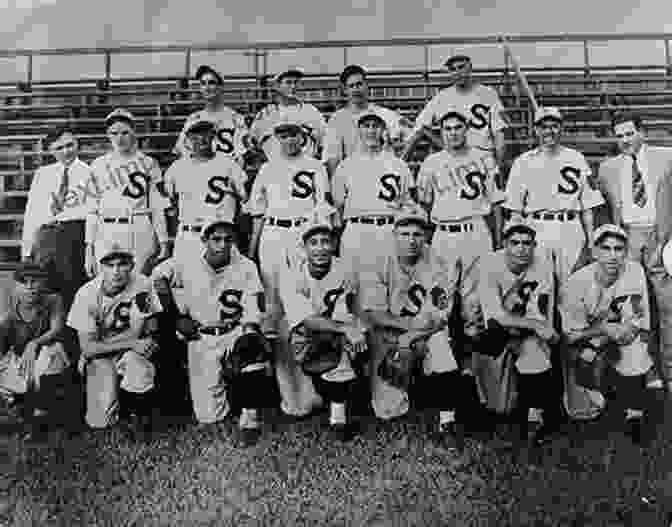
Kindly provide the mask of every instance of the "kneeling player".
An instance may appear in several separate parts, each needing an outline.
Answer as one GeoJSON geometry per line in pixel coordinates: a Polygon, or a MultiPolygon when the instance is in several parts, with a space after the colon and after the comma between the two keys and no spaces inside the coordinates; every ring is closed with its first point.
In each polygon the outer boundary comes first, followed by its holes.
{"type": "Polygon", "coordinates": [[[596,261],[571,275],[563,291],[561,305],[563,327],[574,354],[580,354],[581,360],[592,362],[603,358],[616,373],[613,380],[615,401],[628,425],[627,431],[635,442],[640,443],[641,424],[645,409],[646,375],[654,364],[647,350],[650,319],[648,291],[644,271],[640,263],[627,259],[628,249],[628,239],[625,231],[614,225],[608,224],[600,227],[594,232],[594,250],[596,261]]]}
{"type": "Polygon", "coordinates": [[[434,399],[433,404],[439,414],[437,436],[442,443],[459,448],[463,447],[463,429],[455,418],[455,409],[463,391],[464,380],[451,343],[448,322],[453,307],[458,279],[458,269],[450,266],[426,245],[426,231],[428,224],[425,212],[418,208],[404,210],[396,217],[394,227],[395,251],[386,258],[383,266],[375,271],[362,275],[360,287],[362,308],[369,323],[376,329],[372,335],[373,359],[372,386],[373,409],[378,417],[388,419],[405,414],[409,408],[408,388],[419,372],[425,376],[421,381],[434,399]]]}
{"type": "Polygon", "coordinates": [[[227,392],[232,387],[243,409],[239,420],[242,445],[250,445],[257,441],[260,434],[258,409],[267,406],[269,397],[272,393],[271,378],[268,373],[270,349],[259,329],[260,319],[259,299],[263,290],[255,264],[240,253],[235,246],[235,225],[231,217],[208,220],[204,225],[203,234],[204,251],[189,261],[171,258],[155,268],[153,275],[154,284],[164,309],[173,310],[178,307],[182,314],[177,317],[177,329],[188,341],[188,362],[190,390],[196,419],[201,423],[207,424],[219,422],[229,413],[231,407],[227,392]],[[181,293],[175,300],[171,293],[171,289],[181,293]]]}
{"type": "Polygon", "coordinates": [[[347,270],[342,261],[334,259],[336,244],[335,234],[331,221],[316,219],[308,223],[302,235],[306,258],[284,273],[280,281],[280,294],[290,329],[290,349],[304,372],[313,378],[318,392],[330,401],[330,424],[335,436],[340,439],[350,438],[352,428],[348,426],[347,410],[346,406],[351,386],[356,374],[349,362],[366,349],[365,331],[352,312],[355,303],[356,287],[352,270],[347,270]]]}
{"type": "Polygon", "coordinates": [[[161,308],[153,294],[150,279],[135,271],[133,255],[130,248],[114,242],[99,253],[100,274],[77,291],[68,319],[68,325],[77,331],[82,352],[78,368],[86,380],[86,422],[91,428],[98,429],[109,427],[118,421],[120,407],[139,419],[140,435],[147,440],[153,424],[152,419],[156,405],[154,394],[155,368],[151,359],[158,349],[155,339],[147,333],[148,322],[161,308]]]}

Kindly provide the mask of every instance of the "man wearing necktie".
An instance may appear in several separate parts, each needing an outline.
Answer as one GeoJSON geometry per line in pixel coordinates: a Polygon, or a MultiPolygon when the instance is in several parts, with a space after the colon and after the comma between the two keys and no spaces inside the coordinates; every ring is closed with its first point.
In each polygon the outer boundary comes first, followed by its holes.
{"type": "MultiPolygon", "coordinates": [[[[616,116],[612,122],[612,129],[621,154],[602,162],[599,169],[598,184],[609,206],[610,222],[623,227],[629,236],[630,257],[644,265],[655,300],[652,311],[652,328],[655,332],[650,341],[650,353],[656,362],[659,376],[668,382],[672,379],[672,278],[662,265],[662,249],[672,236],[672,148],[652,146],[647,144],[640,117],[626,112],[616,116]]],[[[649,387],[661,387],[661,380],[653,378],[649,380],[649,387]]]]}
{"type": "Polygon", "coordinates": [[[45,141],[56,162],[39,168],[36,172],[29,192],[23,223],[22,256],[25,260],[30,256],[37,261],[45,263],[51,260],[54,272],[55,286],[62,295],[66,310],[68,309],[76,292],[86,280],[84,268],[84,246],[85,218],[95,199],[95,190],[92,186],[90,167],[78,158],[78,145],[72,130],[66,127],[58,127],[48,134],[45,141]]]}

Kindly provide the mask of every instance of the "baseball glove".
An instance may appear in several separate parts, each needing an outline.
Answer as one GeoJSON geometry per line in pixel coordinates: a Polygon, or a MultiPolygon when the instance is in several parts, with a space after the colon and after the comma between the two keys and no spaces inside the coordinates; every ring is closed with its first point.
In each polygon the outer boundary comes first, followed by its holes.
{"type": "Polygon", "coordinates": [[[261,334],[255,333],[248,333],[240,336],[236,341],[231,352],[222,358],[222,377],[227,383],[231,383],[234,379],[244,372],[245,368],[252,365],[262,365],[266,366],[272,355],[272,350],[270,344],[261,334]]]}
{"type": "Polygon", "coordinates": [[[307,332],[300,330],[295,330],[290,337],[290,344],[294,353],[295,358],[301,366],[303,371],[309,375],[320,375],[336,368],[340,361],[344,343],[342,336],[328,333],[307,332]]]}
{"type": "Polygon", "coordinates": [[[405,391],[408,391],[417,372],[422,364],[422,360],[427,353],[427,348],[426,339],[421,339],[416,341],[409,347],[400,347],[397,345],[392,346],[386,353],[378,367],[378,375],[389,384],[405,391]]]}
{"type": "Polygon", "coordinates": [[[620,359],[621,353],[619,347],[615,343],[609,342],[603,346],[596,348],[587,343],[575,348],[574,359],[574,364],[575,380],[578,385],[593,390],[604,391],[608,388],[607,384],[609,376],[608,375],[610,368],[620,359]]]}

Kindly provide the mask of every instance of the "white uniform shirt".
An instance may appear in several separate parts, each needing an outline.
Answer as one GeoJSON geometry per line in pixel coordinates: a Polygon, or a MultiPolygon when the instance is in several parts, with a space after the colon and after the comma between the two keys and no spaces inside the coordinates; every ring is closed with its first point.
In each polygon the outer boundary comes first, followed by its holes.
{"type": "Polygon", "coordinates": [[[273,158],[262,166],[254,182],[247,208],[251,215],[256,216],[262,215],[286,219],[309,217],[316,205],[324,204],[326,194],[330,189],[325,167],[321,162],[304,154],[296,158],[290,159],[280,156],[273,158]]]}
{"type": "Polygon", "coordinates": [[[391,215],[398,211],[401,203],[405,200],[412,178],[409,168],[405,162],[395,157],[391,152],[384,151],[372,157],[367,154],[357,154],[347,158],[339,165],[334,175],[333,184],[333,198],[337,207],[344,205],[343,219],[366,215],[391,215]]]}
{"type": "Polygon", "coordinates": [[[63,210],[55,216],[52,212],[52,203],[59,200],[59,191],[65,169],[64,165],[59,162],[40,167],[35,172],[28,196],[23,223],[22,252],[23,257],[27,257],[32,249],[35,234],[40,227],[53,221],[63,221],[79,219],[86,219],[87,214],[93,210],[99,192],[94,186],[89,165],[78,159],[74,159],[68,170],[68,189],[62,202],[63,210]]]}
{"type": "Polygon", "coordinates": [[[648,226],[649,227],[655,225],[656,215],[655,203],[656,199],[656,182],[648,170],[647,146],[643,144],[637,156],[637,163],[643,178],[647,200],[644,207],[640,207],[633,202],[633,192],[632,181],[634,160],[629,156],[623,156],[621,176],[622,194],[622,210],[623,222],[628,225],[648,226]]]}
{"type": "Polygon", "coordinates": [[[561,145],[556,155],[549,156],[540,148],[536,148],[522,154],[516,158],[511,168],[506,188],[507,201],[503,205],[510,210],[530,212],[541,211],[583,211],[596,207],[604,202],[602,195],[591,187],[588,181],[591,175],[591,169],[582,153],[561,145]]]}
{"type": "Polygon", "coordinates": [[[505,198],[504,194],[497,186],[498,167],[492,153],[469,147],[467,150],[456,155],[445,150],[430,155],[421,166],[417,178],[418,196],[421,202],[431,207],[431,217],[434,222],[451,221],[490,214],[493,204],[501,203],[505,198]]]}
{"type": "Polygon", "coordinates": [[[165,185],[169,196],[178,196],[179,218],[181,223],[191,225],[199,225],[207,218],[216,216],[221,213],[228,217],[235,217],[238,208],[238,204],[246,201],[248,196],[245,186],[247,176],[240,166],[227,156],[220,155],[208,160],[201,161],[188,157],[178,159],[170,166],[165,175],[165,185]]]}

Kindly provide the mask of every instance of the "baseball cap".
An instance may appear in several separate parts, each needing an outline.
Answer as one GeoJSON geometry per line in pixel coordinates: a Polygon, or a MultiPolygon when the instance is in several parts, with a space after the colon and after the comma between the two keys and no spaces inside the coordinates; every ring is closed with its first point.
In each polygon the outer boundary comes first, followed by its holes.
{"type": "Polygon", "coordinates": [[[398,213],[395,215],[394,226],[403,226],[411,224],[417,224],[426,228],[429,224],[426,211],[419,205],[413,202],[410,202],[403,205],[398,213]]]}
{"type": "Polygon", "coordinates": [[[208,65],[200,65],[197,69],[195,75],[195,79],[199,80],[204,75],[208,73],[214,75],[218,81],[220,85],[224,83],[223,78],[215,69],[208,65]]]}
{"type": "Polygon", "coordinates": [[[302,240],[305,241],[312,235],[318,232],[325,232],[332,233],[334,230],[334,215],[337,214],[337,210],[333,207],[327,204],[322,204],[313,209],[312,213],[307,222],[304,223],[301,235],[302,240]]]}
{"type": "Polygon", "coordinates": [[[385,127],[387,127],[387,123],[384,118],[375,111],[371,110],[367,110],[357,118],[357,124],[359,126],[364,122],[368,120],[376,120],[385,127]]]}
{"type": "Polygon", "coordinates": [[[201,120],[193,123],[188,126],[185,130],[185,134],[195,134],[213,132],[215,131],[215,125],[211,121],[201,120]]]}
{"type": "Polygon", "coordinates": [[[273,127],[273,134],[277,133],[282,130],[296,130],[303,131],[301,124],[295,119],[288,116],[284,116],[276,122],[273,127]]]}
{"type": "Polygon", "coordinates": [[[628,237],[626,232],[620,227],[616,225],[612,224],[604,224],[593,231],[593,244],[596,245],[606,236],[614,236],[619,238],[626,242],[628,241],[628,237]]]}
{"type": "Polygon", "coordinates": [[[31,260],[25,260],[19,263],[14,273],[14,279],[18,282],[23,282],[28,277],[48,280],[52,277],[46,265],[42,265],[31,260]]]}
{"type": "Polygon", "coordinates": [[[273,79],[274,82],[280,82],[283,78],[288,77],[302,78],[305,76],[303,71],[296,67],[292,67],[277,74],[273,79]]]}
{"type": "Polygon", "coordinates": [[[467,62],[471,62],[471,58],[467,55],[462,53],[460,54],[454,54],[448,57],[443,63],[444,67],[448,67],[454,63],[455,62],[461,62],[465,61],[467,62]]]}
{"type": "Polygon", "coordinates": [[[559,122],[563,122],[563,117],[560,111],[557,107],[539,107],[534,115],[534,125],[538,124],[542,121],[547,119],[551,119],[559,122]]]}
{"type": "Polygon", "coordinates": [[[512,235],[516,233],[528,234],[532,236],[532,237],[536,237],[536,229],[527,221],[523,218],[517,216],[510,220],[505,226],[502,234],[504,239],[506,239],[512,235]]]}
{"type": "Polygon", "coordinates": [[[102,250],[98,256],[100,264],[117,257],[129,259],[133,259],[133,254],[130,247],[116,240],[114,240],[104,245],[102,250]]]}
{"type": "Polygon", "coordinates": [[[365,76],[367,71],[361,66],[357,65],[349,65],[344,68],[339,77],[341,84],[345,84],[348,78],[353,75],[358,74],[365,76]]]}
{"type": "Polygon", "coordinates": [[[123,108],[116,108],[105,117],[105,126],[108,127],[112,125],[113,123],[118,121],[125,122],[132,126],[134,122],[134,117],[132,113],[127,110],[123,108]]]}
{"type": "Polygon", "coordinates": [[[442,115],[439,120],[439,124],[441,125],[445,119],[451,117],[455,117],[465,123],[468,123],[468,119],[464,112],[456,107],[449,107],[442,115]]]}
{"type": "Polygon", "coordinates": [[[236,225],[234,217],[234,213],[231,211],[222,211],[211,217],[205,220],[203,224],[202,238],[207,238],[211,233],[214,228],[219,225],[226,225],[231,227],[235,229],[236,225]]]}

